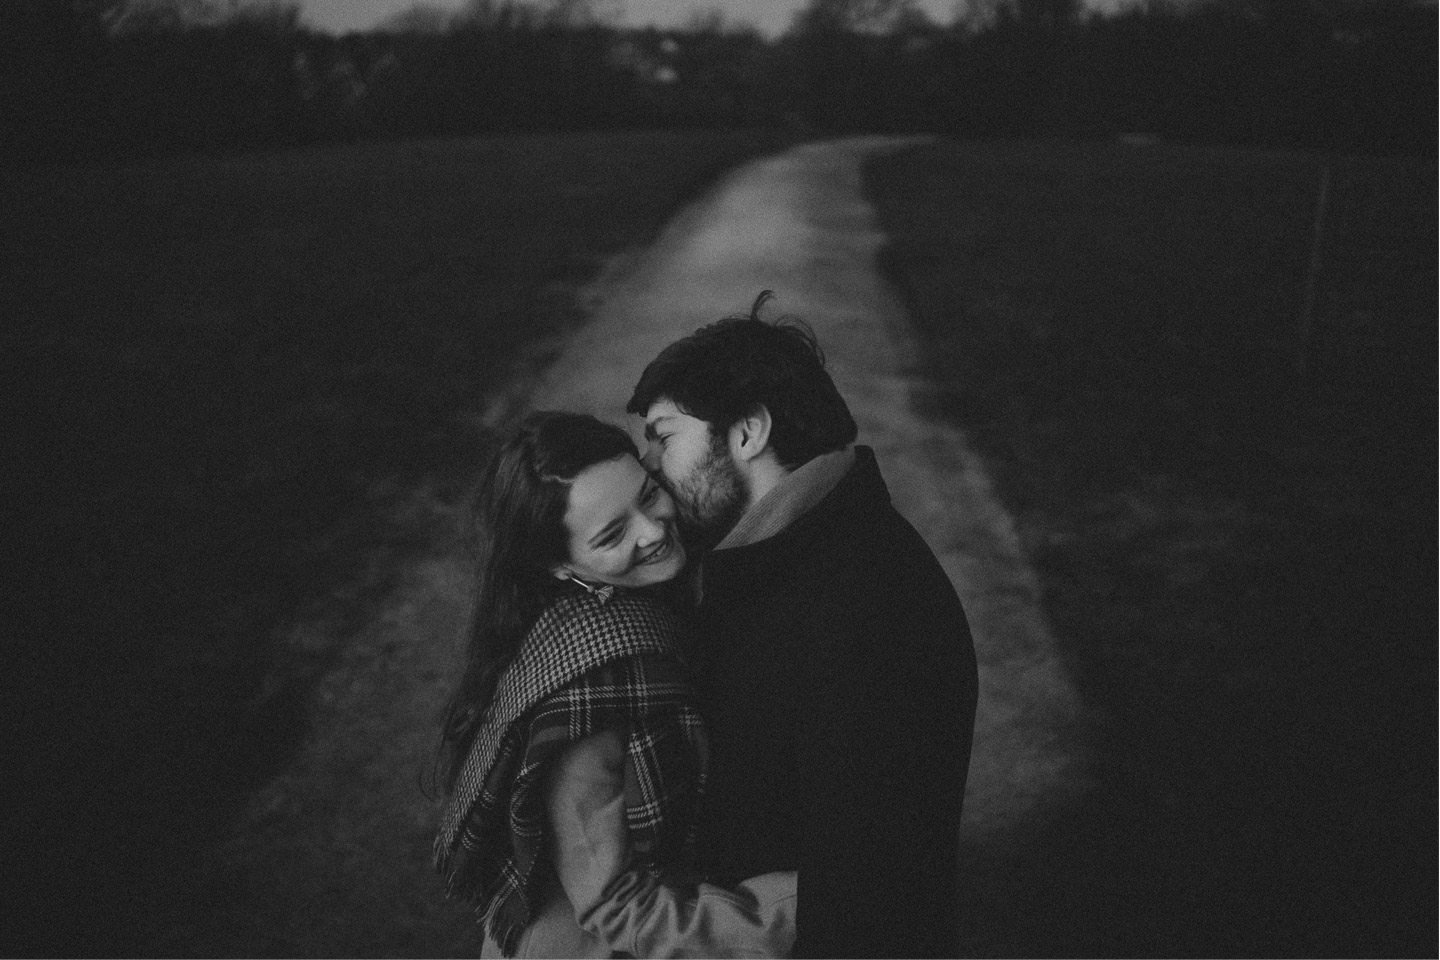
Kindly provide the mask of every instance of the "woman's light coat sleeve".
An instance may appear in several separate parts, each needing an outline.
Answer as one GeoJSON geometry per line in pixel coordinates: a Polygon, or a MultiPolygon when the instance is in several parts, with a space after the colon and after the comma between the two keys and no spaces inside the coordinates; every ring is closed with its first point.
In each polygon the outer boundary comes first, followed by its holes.
{"type": "Polygon", "coordinates": [[[795,872],[777,872],[751,878],[730,889],[704,883],[680,888],[665,885],[652,872],[630,865],[624,798],[624,739],[616,731],[604,731],[571,745],[553,770],[547,793],[548,810],[555,838],[554,859],[560,881],[575,910],[577,923],[612,949],[641,957],[787,957],[795,936],[794,920],[797,882],[795,872]]]}

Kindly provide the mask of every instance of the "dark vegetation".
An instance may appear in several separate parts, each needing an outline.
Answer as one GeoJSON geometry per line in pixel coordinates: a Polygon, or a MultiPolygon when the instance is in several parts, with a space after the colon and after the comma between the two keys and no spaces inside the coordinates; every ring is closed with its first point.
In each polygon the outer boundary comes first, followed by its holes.
{"type": "MultiPolygon", "coordinates": [[[[649,239],[675,208],[726,167],[806,134],[923,130],[967,138],[877,164],[870,184],[894,239],[887,263],[929,345],[939,412],[957,419],[989,458],[1044,578],[1050,612],[1086,696],[1104,708],[1101,792],[1027,851],[976,854],[974,949],[994,955],[1428,955],[1434,895],[1434,622],[1429,620],[1434,521],[1435,6],[1400,2],[1230,3],[1080,22],[1066,3],[1027,0],[955,26],[900,15],[905,4],[816,0],[801,26],[776,42],[702,22],[695,32],[626,31],[551,18],[536,4],[475,2],[466,22],[335,38],[306,32],[285,3],[207,26],[165,16],[121,22],[122,0],[0,2],[0,297],[9,564],[6,780],[20,787],[3,829],[8,878],[0,953],[134,955],[186,894],[196,848],[284,758],[303,722],[307,689],[336,651],[282,644],[276,631],[301,609],[363,618],[368,598],[347,593],[400,544],[386,514],[417,483],[457,492],[486,443],[468,415],[582,316],[576,291],[611,254],[649,239]],[[1331,195],[1314,289],[1307,286],[1317,184],[1328,163],[1331,195]],[[897,14],[878,26],[851,15],[866,8],[897,14]]],[[[205,11],[209,0],[158,1],[147,9],[205,11]]]]}
{"type": "Polygon", "coordinates": [[[934,410],[963,426],[986,457],[1043,579],[1047,609],[1083,695],[1105,718],[1094,745],[1101,786],[1089,800],[1018,851],[982,852],[967,898],[977,956],[1424,956],[1434,951],[1436,851],[1434,688],[1436,166],[1419,162],[1155,146],[955,143],[874,161],[868,181],[891,241],[885,263],[919,327],[937,389],[934,410]],[[1303,322],[1320,176],[1327,163],[1332,171],[1308,336],[1303,322]]]}
{"type": "Polygon", "coordinates": [[[170,899],[186,894],[201,841],[221,829],[252,787],[271,775],[302,728],[308,685],[338,651],[283,643],[277,631],[302,608],[364,617],[368,598],[349,593],[386,551],[404,550],[386,519],[397,497],[426,481],[448,497],[463,489],[488,440],[473,415],[511,377],[524,375],[580,316],[578,289],[609,256],[649,240],[671,213],[727,167],[783,143],[770,132],[544,134],[282,151],[226,158],[172,157],[111,166],[9,167],[0,178],[4,279],[0,284],[9,476],[6,531],[18,562],[6,590],[17,611],[9,636],[6,781],[24,788],[4,830],[9,879],[3,954],[124,955],[143,951],[170,899]]]}
{"type": "Polygon", "coordinates": [[[1121,16],[1083,19],[1066,0],[972,0],[969,17],[936,25],[903,0],[814,0],[792,30],[776,41],[702,17],[692,31],[622,30],[582,15],[586,2],[475,0],[459,19],[414,12],[373,33],[333,37],[305,31],[295,8],[283,2],[226,5],[214,0],[9,0],[0,10],[0,98],[4,151],[22,157],[70,160],[135,153],[531,130],[786,124],[816,131],[924,131],[967,137],[1152,135],[1172,140],[1312,147],[1348,151],[1434,154],[1436,8],[1420,0],[1203,0],[1136,7],[1121,16]]]}

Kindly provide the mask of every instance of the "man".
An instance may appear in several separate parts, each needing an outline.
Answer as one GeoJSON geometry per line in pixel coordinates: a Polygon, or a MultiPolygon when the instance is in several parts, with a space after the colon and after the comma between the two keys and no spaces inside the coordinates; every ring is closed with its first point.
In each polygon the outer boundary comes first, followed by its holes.
{"type": "Polygon", "coordinates": [[[645,418],[646,464],[672,492],[692,543],[707,551],[697,572],[698,634],[692,660],[712,752],[698,847],[709,878],[721,886],[773,871],[798,870],[795,956],[955,956],[957,949],[958,830],[973,729],[977,681],[973,645],[961,605],[943,569],[913,527],[894,509],[870,447],[854,446],[857,425],[827,372],[812,333],[800,322],[767,323],[758,316],[766,291],[747,317],[724,319],[670,345],[645,369],[626,409],[645,418]]]}

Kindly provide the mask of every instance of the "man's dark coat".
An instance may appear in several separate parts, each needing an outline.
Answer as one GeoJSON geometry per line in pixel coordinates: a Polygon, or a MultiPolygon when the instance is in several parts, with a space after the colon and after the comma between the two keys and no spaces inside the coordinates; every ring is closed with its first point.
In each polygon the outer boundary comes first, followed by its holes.
{"type": "Polygon", "coordinates": [[[716,551],[705,559],[694,667],[713,754],[700,831],[700,854],[712,877],[728,881],[776,870],[799,869],[796,957],[919,957],[956,955],[958,832],[977,696],[976,656],[963,610],[946,573],[913,527],[894,509],[870,448],[858,446],[855,466],[823,500],[778,535],[753,544],[716,551]]]}

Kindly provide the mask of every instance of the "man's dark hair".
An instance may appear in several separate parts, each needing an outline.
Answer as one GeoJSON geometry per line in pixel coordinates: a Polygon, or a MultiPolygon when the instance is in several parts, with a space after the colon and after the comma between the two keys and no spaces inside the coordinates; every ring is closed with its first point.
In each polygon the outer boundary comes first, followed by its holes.
{"type": "Polygon", "coordinates": [[[644,415],[653,403],[668,398],[684,413],[708,422],[713,435],[722,436],[737,422],[763,404],[772,419],[770,445],[783,467],[793,469],[820,454],[842,449],[855,439],[858,427],[824,366],[824,357],[809,326],[799,319],[784,316],[772,323],[760,319],[760,309],[774,294],[766,289],[757,298],[748,315],[731,316],[704,327],[666,347],[645,369],[627,406],[627,412],[644,415]]]}

